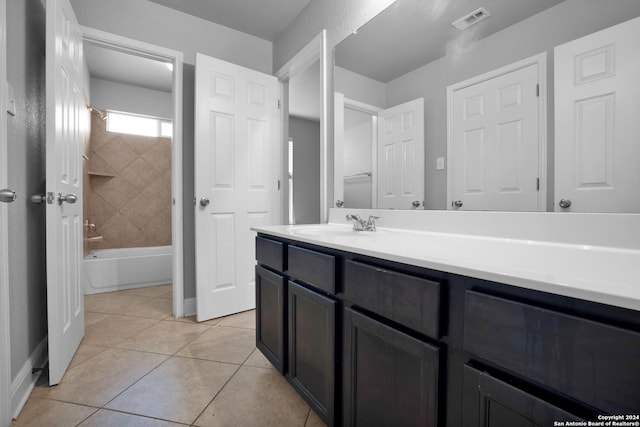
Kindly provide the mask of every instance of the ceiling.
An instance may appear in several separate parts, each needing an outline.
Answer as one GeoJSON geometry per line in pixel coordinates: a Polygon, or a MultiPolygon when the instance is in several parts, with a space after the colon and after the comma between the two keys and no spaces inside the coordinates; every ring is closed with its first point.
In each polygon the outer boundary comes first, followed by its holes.
{"type": "Polygon", "coordinates": [[[337,45],[335,59],[336,65],[384,83],[388,82],[418,67],[431,62],[447,54],[463,51],[468,45],[503,29],[559,3],[564,0],[459,0],[455,1],[443,0],[398,0],[351,36],[337,45]],[[485,7],[492,16],[462,32],[453,27],[451,23],[480,7],[485,7]]]}
{"type": "Polygon", "coordinates": [[[84,52],[91,77],[144,88],[167,92],[172,92],[172,70],[163,62],[126,53],[85,42],[84,47],[84,52]]]}
{"type": "Polygon", "coordinates": [[[180,0],[149,0],[155,3],[249,34],[273,42],[290,24],[311,0],[180,0]]]}

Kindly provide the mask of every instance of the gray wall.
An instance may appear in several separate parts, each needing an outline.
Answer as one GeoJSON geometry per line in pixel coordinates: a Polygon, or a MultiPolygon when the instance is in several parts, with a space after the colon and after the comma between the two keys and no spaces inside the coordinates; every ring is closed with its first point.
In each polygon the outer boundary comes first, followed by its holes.
{"type": "Polygon", "coordinates": [[[272,70],[272,43],[265,40],[173,10],[146,0],[71,0],[75,13],[81,25],[90,27],[183,52],[185,62],[183,72],[183,192],[184,208],[183,212],[184,254],[184,298],[195,298],[195,245],[194,206],[191,202],[194,197],[193,175],[194,167],[194,137],[193,122],[195,53],[199,52],[243,66],[270,74],[272,70]]]}
{"type": "MultiPolygon", "coordinates": [[[[468,48],[463,55],[449,55],[415,70],[388,83],[386,94],[387,108],[420,97],[425,98],[425,141],[426,171],[425,175],[426,207],[430,209],[446,209],[446,170],[437,171],[435,167],[437,157],[446,156],[447,146],[446,87],[452,84],[546,51],[548,56],[548,122],[548,173],[553,174],[553,142],[554,132],[553,87],[553,47],[629,19],[640,14],[640,0],[617,0],[613,3],[600,0],[567,0],[557,6],[477,42],[468,48]]],[[[552,202],[547,205],[552,207],[552,202]]]]}
{"type": "Polygon", "coordinates": [[[319,122],[295,117],[289,117],[289,135],[293,140],[293,184],[294,188],[293,195],[294,212],[296,223],[301,224],[320,223],[320,127],[319,122]]]}
{"type": "Polygon", "coordinates": [[[17,192],[19,198],[8,206],[9,240],[9,261],[11,365],[12,381],[47,332],[45,235],[45,210],[43,206],[31,204],[28,199],[30,195],[44,192],[45,165],[45,12],[40,0],[7,1],[7,80],[15,89],[16,117],[7,116],[8,164],[8,181],[11,188],[17,192]]]}
{"type": "Polygon", "coordinates": [[[100,109],[107,109],[168,119],[173,118],[173,105],[171,93],[139,87],[105,80],[101,79],[91,78],[90,83],[90,94],[91,105],[100,109]]]}

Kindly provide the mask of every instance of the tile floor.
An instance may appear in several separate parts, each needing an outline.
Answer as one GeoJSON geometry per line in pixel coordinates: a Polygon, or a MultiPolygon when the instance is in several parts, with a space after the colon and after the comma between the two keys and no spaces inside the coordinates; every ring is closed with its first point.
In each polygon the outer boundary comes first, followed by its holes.
{"type": "Polygon", "coordinates": [[[198,324],[193,317],[178,319],[171,316],[171,285],[152,287],[85,296],[85,336],[61,383],[55,387],[36,386],[14,426],[40,426],[55,427],[78,426],[125,426],[164,427],[185,425],[194,426],[243,426],[314,427],[325,425],[255,347],[255,311],[250,311],[198,324]]]}

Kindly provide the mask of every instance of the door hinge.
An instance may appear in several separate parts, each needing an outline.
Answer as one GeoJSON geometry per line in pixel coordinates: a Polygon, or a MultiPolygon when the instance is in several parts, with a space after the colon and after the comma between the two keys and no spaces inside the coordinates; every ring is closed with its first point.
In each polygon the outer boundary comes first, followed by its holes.
{"type": "Polygon", "coordinates": [[[277,104],[277,108],[280,109],[281,109],[281,101],[282,100],[278,99],[277,104]]]}
{"type": "Polygon", "coordinates": [[[536,84],[536,96],[539,97],[540,95],[540,88],[539,84],[536,84]]]}
{"type": "Polygon", "coordinates": [[[278,178],[277,185],[277,189],[280,190],[281,186],[281,182],[278,178]]]}
{"type": "Polygon", "coordinates": [[[536,190],[539,191],[540,191],[540,178],[536,178],[536,190]]]}

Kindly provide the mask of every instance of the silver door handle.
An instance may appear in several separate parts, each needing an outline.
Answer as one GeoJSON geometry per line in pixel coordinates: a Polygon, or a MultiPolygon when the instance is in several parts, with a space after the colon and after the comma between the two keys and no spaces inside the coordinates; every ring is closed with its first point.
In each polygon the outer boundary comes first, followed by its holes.
{"type": "Polygon", "coordinates": [[[336,204],[335,202],[336,207],[341,208],[344,206],[344,201],[340,200],[336,200],[336,204]]]}
{"type": "Polygon", "coordinates": [[[559,201],[559,206],[564,209],[570,208],[572,203],[570,199],[569,199],[564,198],[559,201]]]}
{"type": "Polygon", "coordinates": [[[209,205],[210,204],[210,200],[206,197],[202,197],[199,202],[202,207],[205,207],[209,205]]]}
{"type": "Polygon", "coordinates": [[[46,200],[46,195],[44,194],[34,194],[36,195],[32,195],[30,199],[32,203],[37,204],[41,204],[45,202],[46,200]]]}
{"type": "Polygon", "coordinates": [[[14,202],[17,198],[17,194],[13,191],[9,189],[3,189],[1,190],[0,191],[0,202],[9,203],[14,202]]]}
{"type": "Polygon", "coordinates": [[[452,206],[456,208],[459,208],[463,206],[463,202],[461,200],[457,200],[452,202],[452,206]]]}
{"type": "Polygon", "coordinates": [[[64,202],[71,204],[75,204],[78,198],[75,194],[71,194],[63,195],[62,193],[58,193],[58,203],[60,206],[64,202]]]}
{"type": "Polygon", "coordinates": [[[412,206],[416,208],[420,207],[420,201],[417,200],[412,202],[412,206]]]}

